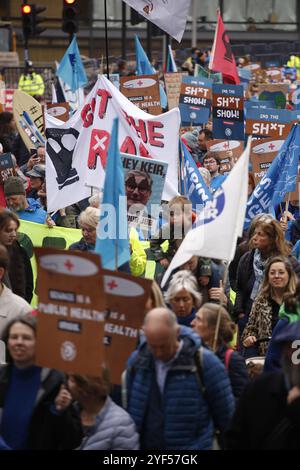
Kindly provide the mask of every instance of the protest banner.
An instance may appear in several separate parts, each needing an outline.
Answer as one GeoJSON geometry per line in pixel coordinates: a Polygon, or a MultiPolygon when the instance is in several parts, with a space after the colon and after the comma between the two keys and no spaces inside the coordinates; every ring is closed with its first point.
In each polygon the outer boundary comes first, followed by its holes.
{"type": "Polygon", "coordinates": [[[14,176],[15,174],[14,166],[11,153],[9,151],[8,153],[0,154],[0,185],[3,185],[6,180],[11,176],[14,176]]]}
{"type": "Polygon", "coordinates": [[[131,353],[137,348],[139,337],[139,331],[142,325],[145,314],[145,306],[150,294],[152,281],[133,277],[128,274],[122,272],[103,270],[104,280],[104,286],[106,297],[106,306],[108,311],[104,327],[104,343],[105,347],[104,352],[105,362],[109,369],[110,381],[114,384],[121,385],[121,376],[126,367],[126,363],[131,353]]]}
{"type": "Polygon", "coordinates": [[[148,113],[153,115],[157,115],[161,114],[162,110],[160,100],[159,83],[157,73],[152,75],[128,76],[120,76],[120,91],[134,104],[139,108],[148,113]]]}
{"type": "Polygon", "coordinates": [[[247,110],[245,133],[248,135],[252,135],[256,137],[271,137],[274,139],[284,139],[288,136],[293,124],[293,115],[291,111],[278,109],[267,109],[263,110],[254,108],[247,110]]]}
{"type": "Polygon", "coordinates": [[[101,270],[100,257],[95,254],[77,251],[69,252],[46,248],[36,248],[35,252],[38,266],[38,319],[36,345],[36,364],[45,367],[61,370],[68,373],[84,374],[99,377],[102,371],[102,365],[104,352],[103,337],[105,314],[105,299],[103,281],[101,270]]]}
{"type": "Polygon", "coordinates": [[[284,142],[284,139],[273,140],[273,138],[266,138],[262,139],[254,140],[251,142],[250,159],[252,164],[255,183],[256,186],[267,172],[272,162],[277,155],[284,142]]]}
{"type": "Polygon", "coordinates": [[[15,90],[13,97],[13,113],[17,128],[24,143],[28,149],[35,148],[45,144],[45,139],[43,135],[44,122],[43,119],[43,113],[41,104],[31,96],[20,90],[15,90]]]}
{"type": "Polygon", "coordinates": [[[269,101],[274,101],[275,105],[275,108],[281,109],[285,109],[286,103],[286,99],[289,89],[289,85],[282,83],[272,84],[258,84],[258,92],[259,100],[262,101],[266,100],[269,101]]]}
{"type": "Polygon", "coordinates": [[[244,151],[244,141],[229,140],[219,139],[214,139],[207,142],[207,149],[211,152],[216,154],[216,156],[220,162],[220,166],[219,171],[222,174],[228,174],[244,151]]]}
{"type": "Polygon", "coordinates": [[[124,171],[125,189],[127,198],[128,218],[128,226],[139,227],[143,230],[147,231],[155,226],[157,214],[153,214],[151,210],[155,204],[157,208],[160,205],[168,166],[165,162],[134,156],[127,154],[121,154],[124,171]],[[134,210],[134,205],[141,205],[146,209],[140,209],[136,206],[136,210],[134,210]]]}
{"type": "Polygon", "coordinates": [[[70,106],[68,102],[63,102],[61,103],[47,103],[46,107],[47,111],[48,114],[64,122],[67,122],[69,118],[70,110],[70,106]]]}
{"type": "Polygon", "coordinates": [[[168,168],[164,190],[163,199],[169,200],[178,193],[178,146],[180,119],[179,109],[174,109],[159,116],[153,116],[144,112],[133,104],[102,75],[98,80],[93,89],[86,98],[85,103],[66,123],[61,122],[46,113],[46,135],[47,139],[46,152],[46,169],[47,207],[50,212],[72,204],[91,195],[90,187],[103,188],[106,161],[113,121],[115,117],[119,117],[119,147],[121,152],[163,161],[168,163],[168,168]]]}
{"type": "Polygon", "coordinates": [[[212,98],[212,80],[201,78],[186,76],[182,78],[179,101],[179,107],[181,115],[181,121],[183,125],[189,125],[194,126],[206,123],[208,122],[211,110],[212,98]]]}
{"type": "Polygon", "coordinates": [[[248,110],[253,109],[269,109],[267,108],[273,109],[275,108],[275,104],[274,101],[265,100],[263,101],[247,101],[243,104],[245,104],[245,114],[247,118],[247,114],[248,110]]]}
{"type": "Polygon", "coordinates": [[[187,76],[187,72],[175,72],[171,73],[165,73],[164,76],[165,83],[167,96],[168,100],[168,110],[178,107],[179,102],[180,90],[183,76],[187,76]]]}
{"type": "Polygon", "coordinates": [[[217,84],[213,86],[213,135],[215,139],[244,140],[244,93],[242,85],[221,85],[217,84]]]}

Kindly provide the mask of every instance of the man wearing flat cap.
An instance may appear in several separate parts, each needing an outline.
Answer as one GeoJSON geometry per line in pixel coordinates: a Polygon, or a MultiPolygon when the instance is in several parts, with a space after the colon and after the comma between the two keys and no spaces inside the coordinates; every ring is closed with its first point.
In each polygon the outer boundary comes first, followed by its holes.
{"type": "Polygon", "coordinates": [[[43,184],[45,180],[45,165],[43,164],[37,164],[33,166],[33,168],[29,171],[27,171],[27,176],[31,177],[30,178],[30,191],[27,196],[36,199],[40,198],[39,197],[38,193],[42,188],[43,184]]]}
{"type": "Polygon", "coordinates": [[[10,177],[5,181],[4,186],[4,195],[6,200],[7,208],[16,213],[20,219],[25,220],[32,222],[44,224],[46,219],[47,213],[40,207],[40,203],[34,199],[30,198],[27,199],[23,182],[19,177],[10,177]]]}

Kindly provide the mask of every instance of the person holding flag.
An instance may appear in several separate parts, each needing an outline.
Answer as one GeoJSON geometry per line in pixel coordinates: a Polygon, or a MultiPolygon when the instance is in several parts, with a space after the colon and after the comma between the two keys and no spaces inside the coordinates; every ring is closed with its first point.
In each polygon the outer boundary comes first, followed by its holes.
{"type": "Polygon", "coordinates": [[[131,229],[128,235],[127,208],[123,167],[118,145],[118,127],[119,123],[118,118],[115,118],[113,124],[107,159],[105,180],[104,184],[103,197],[100,207],[100,218],[97,230],[97,234],[95,248],[95,252],[101,255],[102,266],[106,269],[127,271],[136,276],[141,276],[145,270],[146,264],[146,255],[138,239],[138,234],[131,229]],[[110,220],[111,210],[114,212],[113,233],[110,233],[109,218],[110,220]]]}

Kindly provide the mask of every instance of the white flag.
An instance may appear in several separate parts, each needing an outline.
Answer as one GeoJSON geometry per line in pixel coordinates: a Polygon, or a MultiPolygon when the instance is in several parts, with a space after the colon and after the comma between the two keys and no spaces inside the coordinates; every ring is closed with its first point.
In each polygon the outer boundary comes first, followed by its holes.
{"type": "Polygon", "coordinates": [[[243,225],[246,208],[248,192],[248,169],[250,146],[250,138],[249,140],[246,149],[220,188],[214,194],[213,200],[207,202],[203,212],[204,221],[201,225],[187,233],[187,234],[171,262],[162,280],[162,287],[163,287],[173,270],[177,268],[189,260],[193,255],[208,257],[230,261],[233,259],[235,251],[237,238],[242,235],[243,225]]]}
{"type": "Polygon", "coordinates": [[[190,6],[191,0],[124,0],[128,5],[134,9],[140,14],[173,37],[179,42],[181,41],[185,29],[187,17],[190,6]]]}

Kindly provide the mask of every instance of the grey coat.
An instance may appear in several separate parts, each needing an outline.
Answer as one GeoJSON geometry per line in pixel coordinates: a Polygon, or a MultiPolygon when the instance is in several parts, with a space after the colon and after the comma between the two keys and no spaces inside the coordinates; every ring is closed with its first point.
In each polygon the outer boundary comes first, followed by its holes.
{"type": "Polygon", "coordinates": [[[127,412],[113,402],[108,396],[104,406],[96,417],[96,422],[94,427],[89,430],[88,434],[84,437],[78,450],[139,450],[139,437],[134,422],[127,412]]]}

